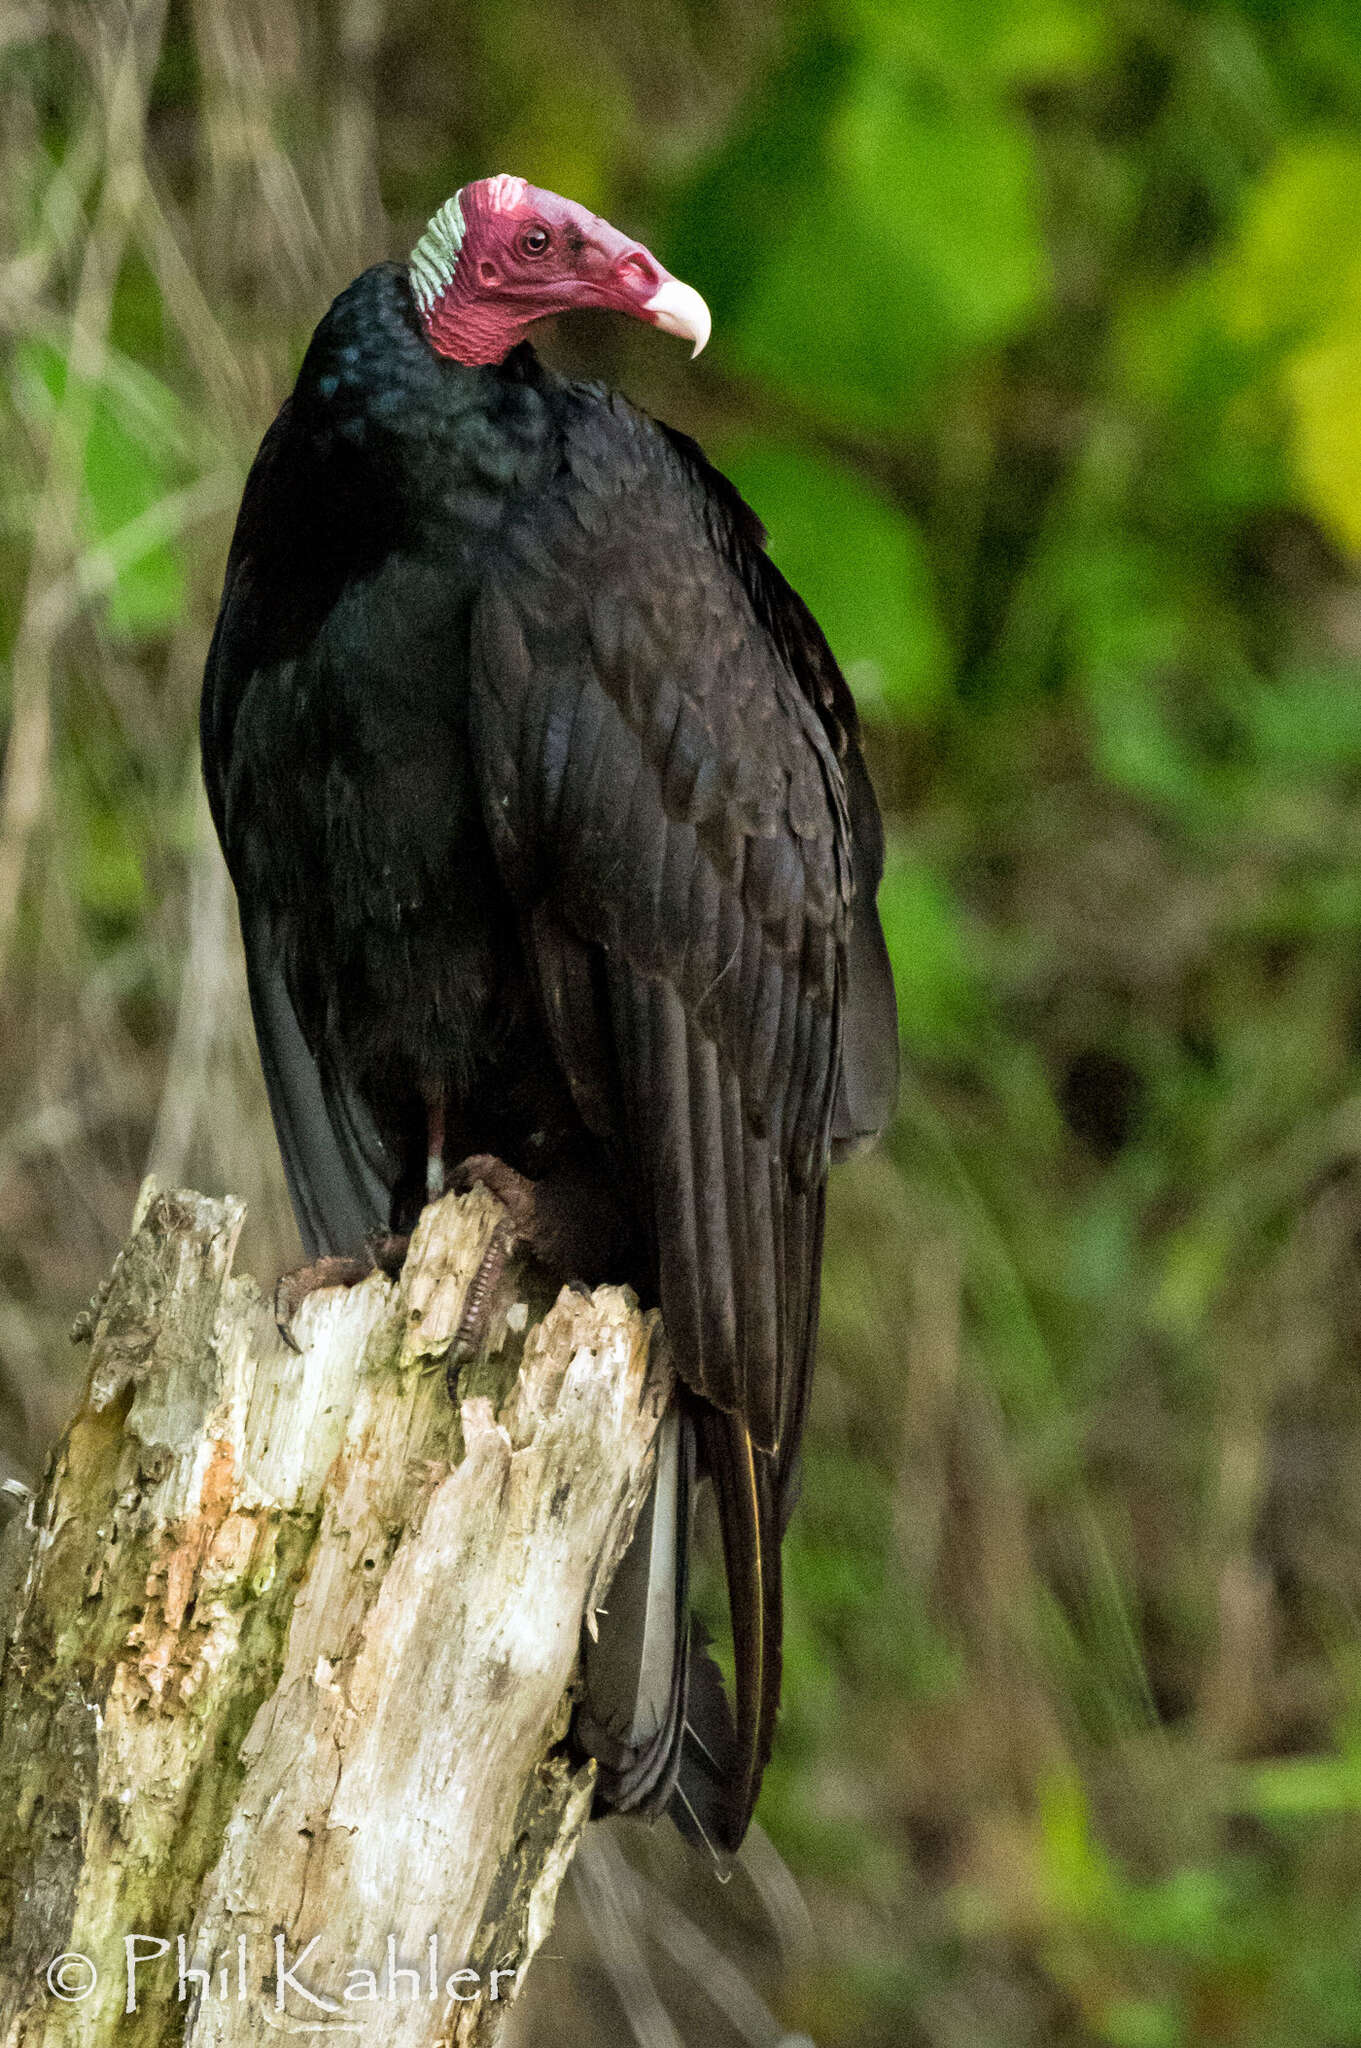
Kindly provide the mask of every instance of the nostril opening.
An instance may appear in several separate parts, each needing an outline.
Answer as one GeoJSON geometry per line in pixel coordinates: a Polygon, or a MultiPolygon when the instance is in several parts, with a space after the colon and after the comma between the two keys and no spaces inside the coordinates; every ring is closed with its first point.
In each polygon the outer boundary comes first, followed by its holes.
{"type": "Polygon", "coordinates": [[[643,281],[649,283],[656,283],[656,272],[653,264],[644,252],[638,251],[629,254],[623,261],[621,268],[625,273],[632,273],[643,281]]]}

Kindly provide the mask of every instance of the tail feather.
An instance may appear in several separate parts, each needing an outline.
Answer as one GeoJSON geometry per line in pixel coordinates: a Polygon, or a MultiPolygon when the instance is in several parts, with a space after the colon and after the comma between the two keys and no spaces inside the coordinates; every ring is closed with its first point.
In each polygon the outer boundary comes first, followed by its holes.
{"type": "Polygon", "coordinates": [[[611,1583],[596,1639],[587,1638],[584,1656],[585,1696],[576,1721],[577,1741],[599,1764],[597,1803],[614,1811],[660,1811],[666,1806],[681,1766],[689,1681],[688,1629],[689,1533],[695,1486],[695,1436],[689,1413],[675,1403],[660,1424],[653,1486],[627,1551],[611,1583]]]}
{"type": "Polygon", "coordinates": [[[652,1815],[668,1810],[682,1834],[723,1863],[741,1846],[770,1756],[781,1685],[781,1477],[777,1460],[756,1447],[740,1419],[682,1397],[662,1423],[653,1493],[609,1591],[597,1638],[584,1645],[584,1697],[576,1718],[576,1742],[598,1765],[597,1809],[652,1815]],[[729,1590],[736,1684],[735,1721],[701,1623],[688,1616],[689,1534],[698,1471],[696,1432],[715,1489],[729,1590]]]}
{"type": "Polygon", "coordinates": [[[701,1418],[702,1446],[715,1489],[724,1551],[732,1623],[736,1688],[736,1722],[733,1759],[719,1839],[723,1847],[735,1854],[747,1830],[772,1749],[780,1691],[782,1620],[781,1591],[781,1520],[776,1460],[760,1450],[739,1418],[710,1409],[701,1418]]]}
{"type": "Polygon", "coordinates": [[[722,1678],[709,1649],[709,1636],[697,1616],[691,1618],[689,1641],[689,1684],[678,1770],[667,1810],[679,1832],[693,1847],[711,1856],[725,1875],[729,1865],[728,1840],[731,1790],[737,1767],[737,1738],[722,1678]]]}

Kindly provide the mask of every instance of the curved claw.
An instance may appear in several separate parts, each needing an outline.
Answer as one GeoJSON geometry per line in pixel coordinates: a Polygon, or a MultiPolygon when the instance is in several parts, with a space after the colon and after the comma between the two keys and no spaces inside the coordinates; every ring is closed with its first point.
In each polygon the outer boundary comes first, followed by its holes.
{"type": "Polygon", "coordinates": [[[492,1154],[473,1154],[458,1163],[451,1177],[451,1185],[458,1193],[466,1193],[479,1181],[506,1208],[519,1234],[530,1235],[534,1224],[536,1184],[492,1154]]]}
{"type": "Polygon", "coordinates": [[[332,1256],[322,1257],[281,1275],[274,1291],[274,1319],[281,1338],[294,1352],[300,1353],[302,1348],[293,1333],[293,1323],[303,1303],[310,1294],[326,1288],[357,1285],[373,1271],[376,1261],[371,1250],[360,1256],[332,1256]]]}
{"type": "Polygon", "coordinates": [[[477,1272],[470,1285],[458,1326],[449,1352],[446,1378],[451,1399],[457,1398],[457,1369],[475,1356],[483,1341],[496,1290],[519,1235],[510,1221],[504,1217],[495,1227],[477,1272]]]}

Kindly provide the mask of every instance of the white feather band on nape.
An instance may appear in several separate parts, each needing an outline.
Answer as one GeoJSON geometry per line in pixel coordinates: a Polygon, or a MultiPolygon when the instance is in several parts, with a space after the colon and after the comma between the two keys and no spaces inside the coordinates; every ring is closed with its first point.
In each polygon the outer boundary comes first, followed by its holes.
{"type": "Polygon", "coordinates": [[[465,231],[465,223],[461,205],[462,193],[461,188],[435,213],[411,253],[409,263],[413,293],[422,310],[427,312],[451,285],[465,231]]]}

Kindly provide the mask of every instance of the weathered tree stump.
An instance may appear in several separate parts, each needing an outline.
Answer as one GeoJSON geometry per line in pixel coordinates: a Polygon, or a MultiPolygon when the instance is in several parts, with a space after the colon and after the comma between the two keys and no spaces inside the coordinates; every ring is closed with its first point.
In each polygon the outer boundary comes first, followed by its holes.
{"type": "Polygon", "coordinates": [[[594,1770],[563,1749],[582,1623],[599,1604],[647,1489],[652,1436],[671,1389],[654,1324],[620,1288],[535,1300],[533,1274],[513,1264],[486,1350],[449,1399],[443,1366],[471,1277],[502,1211],[481,1188],[425,1212],[401,1278],[311,1297],[298,1318],[301,1355],[286,1348],[255,1282],[231,1273],[241,1205],[148,1187],[92,1323],[90,1385],[29,1514],[10,1525],[0,1555],[0,2041],[254,2043],[283,2032],[361,2031],[370,2044],[491,2041],[544,1932],[591,1799],[594,1770]]]}

